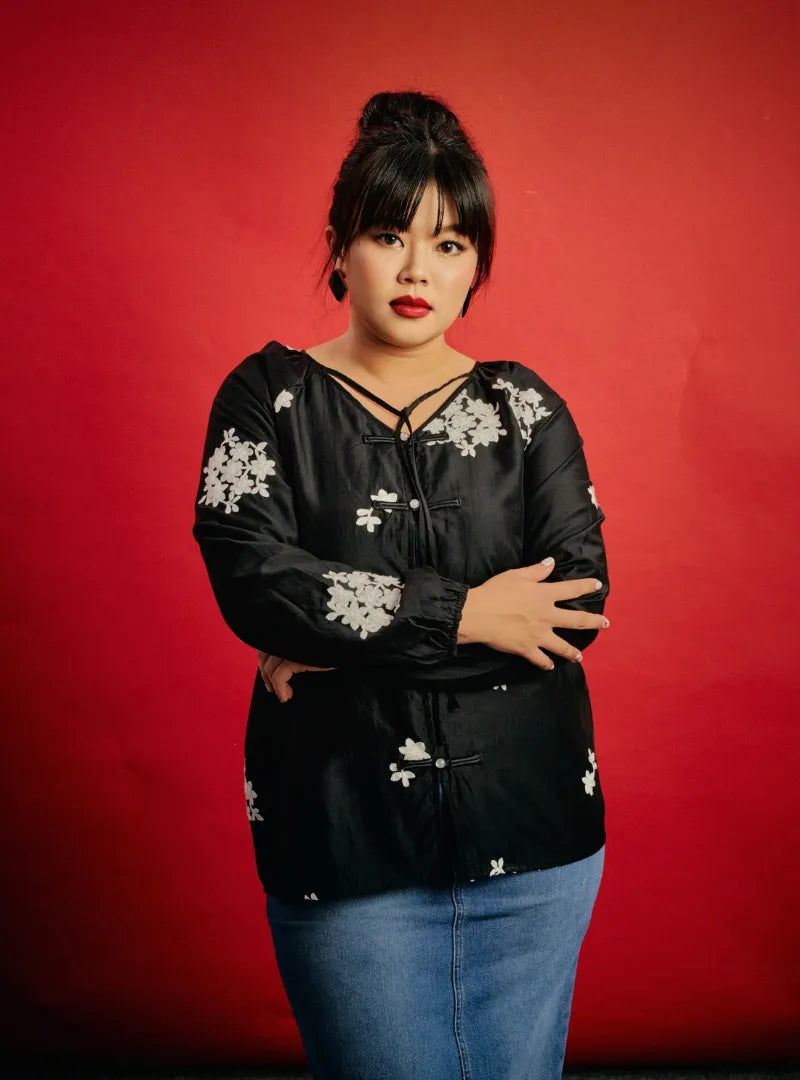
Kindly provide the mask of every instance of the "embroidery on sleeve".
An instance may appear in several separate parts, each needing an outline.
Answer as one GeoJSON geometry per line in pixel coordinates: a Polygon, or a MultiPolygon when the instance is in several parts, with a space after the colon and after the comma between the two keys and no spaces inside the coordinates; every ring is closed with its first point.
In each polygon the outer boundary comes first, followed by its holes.
{"type": "Polygon", "coordinates": [[[491,868],[489,877],[507,873],[503,867],[504,858],[500,858],[496,860],[492,859],[491,862],[491,868]]]}
{"type": "Polygon", "coordinates": [[[284,389],[274,398],[274,411],[277,413],[283,407],[290,407],[294,396],[290,391],[284,389]]]}
{"type": "Polygon", "coordinates": [[[224,504],[226,514],[239,511],[238,502],[243,494],[255,494],[269,498],[269,487],[264,481],[267,476],[275,475],[275,461],[268,458],[265,452],[266,442],[255,443],[246,440],[242,441],[235,433],[235,428],[224,430],[222,441],[209,458],[208,463],[203,469],[205,476],[203,496],[198,500],[198,504],[213,507],[224,504]]]}
{"type": "Polygon", "coordinates": [[[596,783],[597,764],[595,755],[591,747],[588,751],[588,758],[592,767],[591,770],[587,770],[582,779],[585,789],[586,795],[593,795],[596,783]]]}
{"type": "Polygon", "coordinates": [[[521,389],[509,381],[499,377],[492,387],[504,390],[508,397],[510,406],[519,426],[526,447],[530,444],[533,425],[543,417],[551,415],[551,411],[544,407],[542,395],[532,388],[521,389]]]}
{"type": "Polygon", "coordinates": [[[400,604],[404,584],[399,578],[365,571],[329,571],[322,575],[334,582],[328,589],[329,597],[327,605],[330,610],[326,617],[330,620],[341,618],[343,624],[358,630],[362,639],[391,623],[394,617],[393,613],[400,604]]]}
{"type": "Polygon", "coordinates": [[[246,772],[246,761],[245,764],[244,792],[247,806],[247,816],[250,821],[264,821],[263,817],[255,804],[255,800],[257,795],[253,788],[252,782],[247,779],[246,772]]]}
{"type": "Polygon", "coordinates": [[[464,388],[458,395],[440,414],[422,427],[423,431],[444,435],[442,439],[430,440],[433,444],[451,442],[459,448],[462,456],[475,456],[475,446],[486,446],[499,441],[499,437],[508,433],[501,423],[498,405],[478,399],[472,399],[464,388]]]}
{"type": "Polygon", "coordinates": [[[589,485],[587,489],[590,496],[591,501],[595,507],[599,509],[595,494],[594,485],[589,485]]]}
{"type": "Polygon", "coordinates": [[[307,900],[317,900],[319,899],[315,893],[311,892],[310,894],[304,894],[304,899],[307,900]]]}

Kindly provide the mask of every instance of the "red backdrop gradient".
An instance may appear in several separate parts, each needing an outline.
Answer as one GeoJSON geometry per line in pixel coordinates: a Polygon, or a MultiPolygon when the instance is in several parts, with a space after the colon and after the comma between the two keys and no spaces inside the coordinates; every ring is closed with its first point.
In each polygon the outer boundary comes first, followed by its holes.
{"type": "Polygon", "coordinates": [[[430,5],[418,33],[397,26],[395,8],[358,0],[341,4],[171,2],[6,4],[3,38],[5,447],[2,755],[6,1056],[303,1064],[302,1048],[277,972],[252,854],[242,786],[243,733],[256,656],[223,625],[190,532],[208,408],[222,376],[271,337],[304,348],[342,332],[347,314],[314,288],[331,185],[365,99],[376,90],[415,88],[444,95],[478,142],[497,193],[499,232],[494,280],[450,334],[450,344],[480,359],[514,358],[535,368],[566,397],[581,429],[606,526],[613,626],[587,653],[609,833],[605,874],[579,967],[566,1064],[786,1061],[799,1051],[800,985],[797,978],[798,570],[798,4],[785,0],[430,5]]]}

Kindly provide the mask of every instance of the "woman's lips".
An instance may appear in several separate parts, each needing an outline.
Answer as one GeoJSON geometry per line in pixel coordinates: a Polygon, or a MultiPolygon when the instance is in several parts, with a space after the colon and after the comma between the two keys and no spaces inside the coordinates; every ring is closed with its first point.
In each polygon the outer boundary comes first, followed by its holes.
{"type": "Polygon", "coordinates": [[[398,302],[392,302],[390,305],[397,313],[404,317],[411,318],[419,318],[428,314],[432,309],[428,306],[405,304],[398,302]]]}

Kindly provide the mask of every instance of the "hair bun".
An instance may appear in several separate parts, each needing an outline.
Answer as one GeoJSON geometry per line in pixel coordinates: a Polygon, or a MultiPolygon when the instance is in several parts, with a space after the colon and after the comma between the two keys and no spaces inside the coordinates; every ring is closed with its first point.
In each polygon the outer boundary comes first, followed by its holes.
{"type": "Polygon", "coordinates": [[[374,132],[395,130],[399,128],[427,125],[438,129],[447,128],[455,132],[460,131],[460,124],[455,114],[438,98],[415,91],[399,92],[377,92],[367,101],[358,122],[359,135],[369,134],[374,132]]]}

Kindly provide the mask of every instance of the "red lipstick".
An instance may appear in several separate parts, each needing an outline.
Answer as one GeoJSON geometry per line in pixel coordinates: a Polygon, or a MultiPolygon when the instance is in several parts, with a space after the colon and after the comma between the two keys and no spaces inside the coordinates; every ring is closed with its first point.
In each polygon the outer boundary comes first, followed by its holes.
{"type": "Polygon", "coordinates": [[[432,310],[428,302],[421,297],[416,297],[409,295],[405,295],[391,300],[390,304],[397,313],[404,317],[417,318],[424,316],[428,312],[432,310]]]}

